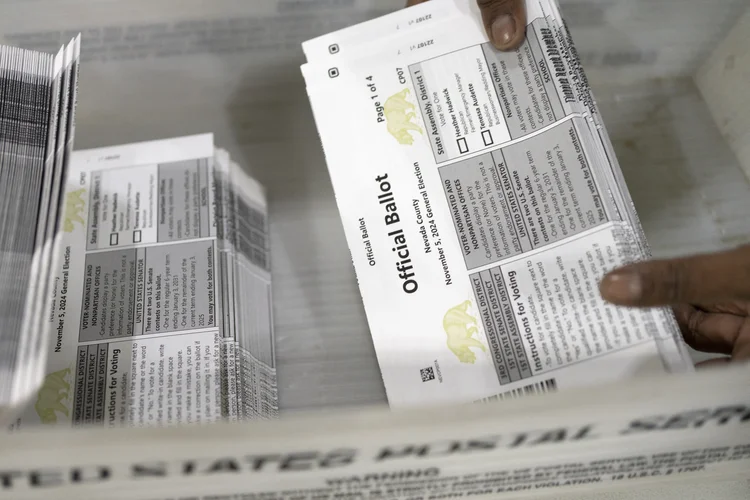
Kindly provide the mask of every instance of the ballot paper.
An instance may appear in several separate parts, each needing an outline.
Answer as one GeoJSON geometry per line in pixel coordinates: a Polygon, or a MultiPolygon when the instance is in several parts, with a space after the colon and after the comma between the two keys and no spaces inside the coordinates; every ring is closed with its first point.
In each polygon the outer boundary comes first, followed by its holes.
{"type": "Polygon", "coordinates": [[[624,309],[604,303],[597,285],[606,272],[651,254],[570,34],[554,0],[528,0],[527,40],[514,52],[500,52],[489,44],[474,3],[436,0],[304,43],[308,62],[302,69],[355,268],[390,407],[452,402],[467,403],[617,380],[638,374],[690,371],[692,367],[672,313],[665,309],[624,309]]]}
{"type": "Polygon", "coordinates": [[[112,427],[210,423],[220,420],[272,418],[279,414],[271,308],[271,287],[266,198],[263,188],[243,172],[226,151],[215,148],[212,133],[74,152],[64,191],[65,213],[59,259],[53,269],[52,304],[45,318],[52,327],[46,376],[32,404],[13,426],[16,430],[37,424],[112,427]]]}
{"type": "Polygon", "coordinates": [[[48,311],[48,296],[52,271],[57,261],[56,243],[61,223],[62,201],[60,196],[73,144],[80,38],[75,37],[55,55],[4,46],[0,48],[0,408],[13,408],[27,400],[42,379],[46,356],[46,341],[50,325],[44,319],[48,311]]]}

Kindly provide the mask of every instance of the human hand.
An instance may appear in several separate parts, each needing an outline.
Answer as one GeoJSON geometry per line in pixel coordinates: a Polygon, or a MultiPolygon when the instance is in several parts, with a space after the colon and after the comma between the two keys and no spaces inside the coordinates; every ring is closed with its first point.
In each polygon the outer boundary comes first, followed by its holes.
{"type": "MultiPolygon", "coordinates": [[[[501,50],[512,50],[518,47],[525,40],[526,20],[525,0],[476,0],[482,14],[483,22],[489,38],[496,47],[501,50]]],[[[407,7],[425,2],[429,0],[407,0],[407,7]]]]}
{"type": "Polygon", "coordinates": [[[750,245],[728,251],[684,258],[637,263],[614,271],[606,276],[600,286],[602,298],[617,305],[638,307],[673,306],[684,337],[688,345],[699,351],[729,355],[723,361],[750,361],[750,245]]]}

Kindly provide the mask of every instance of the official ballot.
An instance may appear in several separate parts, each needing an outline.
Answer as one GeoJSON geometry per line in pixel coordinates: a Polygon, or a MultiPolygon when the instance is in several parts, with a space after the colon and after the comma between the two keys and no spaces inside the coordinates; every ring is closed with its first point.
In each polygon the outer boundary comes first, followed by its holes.
{"type": "Polygon", "coordinates": [[[528,0],[526,40],[516,51],[500,52],[489,43],[474,2],[435,0],[306,42],[303,46],[308,61],[302,69],[340,211],[390,405],[395,408],[434,403],[467,403],[619,380],[639,374],[689,371],[693,368],[671,312],[664,309],[626,309],[604,303],[597,285],[608,270],[649,257],[649,248],[570,35],[555,0],[528,0]]]}

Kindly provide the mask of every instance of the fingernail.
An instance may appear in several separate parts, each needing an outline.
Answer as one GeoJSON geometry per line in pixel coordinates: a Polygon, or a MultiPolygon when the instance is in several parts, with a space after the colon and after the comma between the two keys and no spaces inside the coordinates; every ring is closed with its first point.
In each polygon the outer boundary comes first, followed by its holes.
{"type": "Polygon", "coordinates": [[[604,277],[600,285],[600,291],[603,298],[608,301],[613,303],[626,304],[638,301],[641,297],[643,288],[641,278],[637,273],[626,271],[620,272],[616,271],[604,277]]]}
{"type": "Polygon", "coordinates": [[[514,39],[516,32],[516,23],[512,16],[508,15],[503,15],[494,20],[492,27],[491,33],[494,44],[500,47],[506,46],[514,39]]]}

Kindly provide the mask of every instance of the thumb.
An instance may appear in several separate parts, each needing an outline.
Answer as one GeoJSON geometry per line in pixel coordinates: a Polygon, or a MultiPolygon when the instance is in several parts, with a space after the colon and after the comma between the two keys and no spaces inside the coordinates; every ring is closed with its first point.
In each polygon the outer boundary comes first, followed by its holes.
{"type": "Polygon", "coordinates": [[[667,260],[658,260],[633,264],[614,271],[606,276],[599,287],[604,300],[620,305],[643,307],[672,305],[688,303],[713,303],[725,300],[750,300],[750,246],[724,252],[667,260]]]}
{"type": "Polygon", "coordinates": [[[501,50],[511,50],[521,45],[525,37],[526,19],[525,0],[476,0],[482,15],[483,22],[489,38],[496,47],[501,50]]]}

